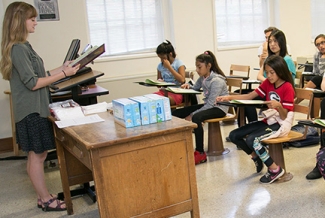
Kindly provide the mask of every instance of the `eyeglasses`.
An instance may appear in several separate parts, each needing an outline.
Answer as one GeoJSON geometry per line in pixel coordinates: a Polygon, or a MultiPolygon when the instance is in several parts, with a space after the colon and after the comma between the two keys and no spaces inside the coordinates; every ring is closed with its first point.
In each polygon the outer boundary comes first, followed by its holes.
{"type": "Polygon", "coordinates": [[[325,45],[325,41],[321,41],[321,42],[316,44],[316,47],[320,47],[320,45],[325,45]]]}

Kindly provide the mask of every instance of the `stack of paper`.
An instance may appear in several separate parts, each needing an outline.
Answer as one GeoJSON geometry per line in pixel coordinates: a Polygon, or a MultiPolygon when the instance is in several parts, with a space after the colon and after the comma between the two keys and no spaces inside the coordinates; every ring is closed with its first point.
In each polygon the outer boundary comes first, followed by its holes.
{"type": "Polygon", "coordinates": [[[90,114],[103,112],[107,111],[108,105],[106,102],[103,102],[99,103],[91,105],[85,106],[81,106],[84,114],[86,115],[90,114]]]}

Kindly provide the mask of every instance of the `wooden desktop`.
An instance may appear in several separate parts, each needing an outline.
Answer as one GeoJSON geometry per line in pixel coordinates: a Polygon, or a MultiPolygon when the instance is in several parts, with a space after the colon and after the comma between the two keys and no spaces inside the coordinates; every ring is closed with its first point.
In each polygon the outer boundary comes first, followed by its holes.
{"type": "MultiPolygon", "coordinates": [[[[192,217],[199,217],[199,211],[193,150],[192,131],[196,124],[174,117],[170,121],[131,128],[126,128],[114,122],[114,116],[107,112],[98,114],[105,122],[69,127],[60,129],[54,124],[54,128],[63,190],[68,214],[73,214],[73,210],[70,192],[70,186],[87,182],[94,180],[99,212],[101,217],[168,217],[190,211],[192,217]]],[[[50,118],[53,122],[55,118],[50,118]]]]}

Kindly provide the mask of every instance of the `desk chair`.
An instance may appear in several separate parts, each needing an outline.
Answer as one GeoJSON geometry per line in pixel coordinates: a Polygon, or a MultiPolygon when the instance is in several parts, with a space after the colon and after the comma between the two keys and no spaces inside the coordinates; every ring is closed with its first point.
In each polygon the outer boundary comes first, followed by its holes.
{"type": "MultiPolygon", "coordinates": [[[[250,66],[244,65],[239,65],[231,64],[230,69],[230,76],[238,75],[239,76],[245,76],[249,78],[250,70],[250,66]]],[[[248,85],[246,85],[246,89],[248,89],[248,85]]]]}
{"type": "MultiPolygon", "coordinates": [[[[269,153],[272,158],[276,164],[280,165],[285,171],[285,174],[277,181],[281,182],[290,181],[293,177],[293,175],[287,172],[285,167],[285,163],[283,151],[283,143],[288,142],[296,141],[305,139],[307,134],[308,126],[306,126],[303,134],[295,131],[290,131],[288,135],[283,137],[274,138],[274,139],[263,140],[262,142],[268,145],[269,147],[269,153]]],[[[299,88],[296,88],[296,97],[299,98],[309,101],[307,105],[295,104],[294,106],[294,110],[295,114],[297,113],[301,113],[305,115],[306,115],[306,119],[309,119],[310,117],[312,101],[313,101],[313,92],[310,90],[303,89],[299,88]]]]}
{"type": "MultiPolygon", "coordinates": [[[[230,152],[228,148],[224,148],[222,136],[220,126],[220,122],[223,121],[232,121],[237,119],[239,107],[235,110],[232,106],[231,108],[230,106],[229,111],[225,117],[205,120],[204,122],[208,123],[208,148],[207,155],[210,156],[217,156],[229,153],[230,152]]],[[[230,95],[235,94],[241,94],[242,86],[242,79],[233,78],[229,78],[228,77],[227,82],[229,93],[230,95]],[[239,93],[232,92],[232,87],[237,87],[234,89],[239,89],[239,93]]]]}

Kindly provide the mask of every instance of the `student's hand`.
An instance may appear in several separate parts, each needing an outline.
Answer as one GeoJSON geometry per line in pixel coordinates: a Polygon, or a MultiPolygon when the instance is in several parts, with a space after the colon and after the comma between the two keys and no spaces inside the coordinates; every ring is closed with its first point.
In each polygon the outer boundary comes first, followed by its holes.
{"type": "Polygon", "coordinates": [[[280,107],[283,105],[281,103],[275,100],[270,100],[272,101],[266,101],[266,103],[269,109],[275,109],[280,107]]]}
{"type": "Polygon", "coordinates": [[[183,84],[182,83],[181,88],[185,89],[189,89],[190,87],[190,85],[186,83],[187,84],[183,84]]]}
{"type": "Polygon", "coordinates": [[[266,58],[268,55],[268,44],[269,43],[265,42],[263,44],[263,50],[261,56],[262,59],[266,59],[266,58]]]}
{"type": "Polygon", "coordinates": [[[185,120],[190,121],[192,121],[192,114],[188,115],[186,118],[185,116],[185,120]]]}
{"type": "Polygon", "coordinates": [[[65,71],[66,76],[70,76],[75,75],[78,70],[79,70],[80,64],[79,64],[74,67],[68,66],[70,65],[66,66],[64,64],[63,68],[64,73],[65,71]]]}
{"type": "Polygon", "coordinates": [[[219,96],[216,98],[216,102],[229,101],[230,101],[230,96],[219,96]]]}
{"type": "Polygon", "coordinates": [[[163,66],[168,69],[170,67],[171,67],[170,63],[167,59],[163,59],[162,62],[163,66]]]}

